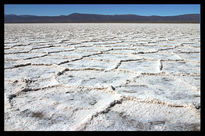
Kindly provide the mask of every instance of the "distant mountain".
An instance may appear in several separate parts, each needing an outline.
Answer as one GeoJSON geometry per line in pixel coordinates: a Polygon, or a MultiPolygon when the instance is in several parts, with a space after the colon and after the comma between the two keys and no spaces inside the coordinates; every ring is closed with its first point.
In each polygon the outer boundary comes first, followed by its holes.
{"type": "Polygon", "coordinates": [[[69,15],[53,16],[44,16],[24,15],[20,15],[8,14],[10,15],[5,14],[4,17],[4,22],[7,23],[113,23],[121,23],[125,22],[130,23],[140,22],[153,23],[161,22],[180,23],[199,23],[200,21],[200,14],[189,14],[173,16],[143,16],[131,14],[121,15],[106,15],[92,14],[88,14],[74,13],[69,15]]]}

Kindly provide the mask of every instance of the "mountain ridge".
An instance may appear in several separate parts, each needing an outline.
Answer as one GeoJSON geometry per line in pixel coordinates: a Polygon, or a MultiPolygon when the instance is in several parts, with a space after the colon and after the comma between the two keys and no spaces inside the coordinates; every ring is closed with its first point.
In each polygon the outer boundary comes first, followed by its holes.
{"type": "Polygon", "coordinates": [[[200,21],[200,14],[187,14],[171,16],[158,16],[154,15],[150,16],[144,16],[132,14],[111,15],[94,14],[80,13],[79,13],[73,13],[68,15],[50,16],[45,16],[27,15],[4,14],[4,23],[113,23],[119,23],[123,22],[132,23],[139,23],[143,22],[148,23],[158,23],[162,22],[167,23],[199,23],[200,21]]]}

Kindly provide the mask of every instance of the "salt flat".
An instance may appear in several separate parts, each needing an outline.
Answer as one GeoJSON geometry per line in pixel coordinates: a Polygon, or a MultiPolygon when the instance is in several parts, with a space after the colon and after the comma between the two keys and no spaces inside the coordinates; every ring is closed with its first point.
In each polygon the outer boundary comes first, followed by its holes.
{"type": "Polygon", "coordinates": [[[35,131],[68,131],[72,130],[77,131],[159,131],[200,131],[200,24],[167,24],[147,23],[143,24],[137,23],[133,24],[129,23],[101,23],[97,24],[87,23],[71,23],[57,24],[5,24],[4,53],[4,122],[6,131],[26,131],[30,130],[35,131]]]}

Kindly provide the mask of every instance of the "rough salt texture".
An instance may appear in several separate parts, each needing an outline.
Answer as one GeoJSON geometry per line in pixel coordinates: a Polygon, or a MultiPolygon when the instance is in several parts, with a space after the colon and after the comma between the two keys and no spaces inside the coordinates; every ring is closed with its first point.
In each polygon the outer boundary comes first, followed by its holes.
{"type": "Polygon", "coordinates": [[[92,131],[200,131],[200,28],[199,24],[123,24],[108,24],[104,23],[98,24],[81,24],[73,23],[71,24],[5,24],[4,55],[4,121],[6,131],[26,131],[30,130],[35,131],[92,131]]]}

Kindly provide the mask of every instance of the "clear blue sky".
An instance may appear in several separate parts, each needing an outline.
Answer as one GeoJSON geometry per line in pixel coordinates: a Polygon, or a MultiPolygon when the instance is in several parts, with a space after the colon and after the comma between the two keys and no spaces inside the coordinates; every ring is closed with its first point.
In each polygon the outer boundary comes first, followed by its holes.
{"type": "Polygon", "coordinates": [[[143,15],[147,16],[154,15],[167,16],[185,14],[200,13],[200,5],[198,4],[5,4],[4,7],[4,14],[29,15],[50,16],[67,15],[73,13],[81,13],[102,14],[109,14],[107,15],[114,14],[132,14],[143,15]]]}

